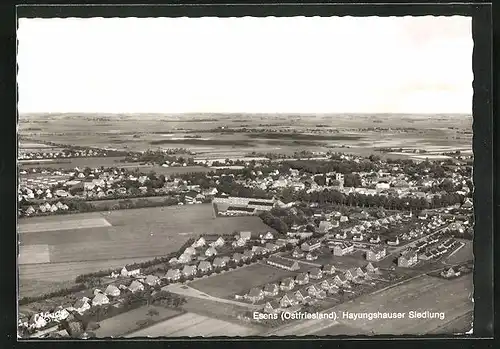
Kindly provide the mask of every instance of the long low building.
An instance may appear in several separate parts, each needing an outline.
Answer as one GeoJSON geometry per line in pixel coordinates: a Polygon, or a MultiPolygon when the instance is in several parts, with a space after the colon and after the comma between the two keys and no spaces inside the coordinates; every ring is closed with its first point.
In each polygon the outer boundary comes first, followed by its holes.
{"type": "Polygon", "coordinates": [[[258,199],[254,198],[234,197],[215,197],[212,202],[216,204],[219,212],[232,212],[252,214],[261,211],[269,211],[279,203],[274,199],[258,199]]]}

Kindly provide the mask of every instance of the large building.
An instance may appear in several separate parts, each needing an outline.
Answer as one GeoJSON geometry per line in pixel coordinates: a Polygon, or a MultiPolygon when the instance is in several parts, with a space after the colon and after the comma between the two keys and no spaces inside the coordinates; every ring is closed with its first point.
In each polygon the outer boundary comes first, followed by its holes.
{"type": "Polygon", "coordinates": [[[254,198],[234,197],[217,197],[213,199],[213,203],[217,205],[218,211],[222,214],[245,214],[249,215],[259,213],[257,212],[269,211],[278,204],[275,199],[258,199],[254,198]]]}

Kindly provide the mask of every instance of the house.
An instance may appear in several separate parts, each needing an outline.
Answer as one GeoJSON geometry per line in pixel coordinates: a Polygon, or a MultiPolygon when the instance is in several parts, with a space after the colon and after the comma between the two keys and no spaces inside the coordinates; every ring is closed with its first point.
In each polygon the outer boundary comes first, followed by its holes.
{"type": "Polygon", "coordinates": [[[398,259],[398,266],[401,267],[411,267],[417,263],[418,262],[417,253],[414,251],[408,250],[404,252],[403,252],[399,258],[398,259]]]}
{"type": "Polygon", "coordinates": [[[372,263],[371,262],[367,264],[365,268],[365,272],[368,274],[373,274],[378,273],[379,269],[378,267],[374,267],[372,263]]]}
{"type": "Polygon", "coordinates": [[[307,288],[307,292],[310,296],[314,296],[321,290],[318,286],[314,285],[312,285],[307,288]]]}
{"type": "Polygon", "coordinates": [[[301,248],[303,251],[310,252],[317,249],[321,246],[321,244],[320,240],[316,239],[312,239],[309,241],[304,242],[301,246],[301,248]]]}
{"type": "Polygon", "coordinates": [[[246,240],[242,238],[239,238],[231,244],[233,245],[231,246],[236,247],[241,247],[245,246],[247,240],[246,240]]]}
{"type": "Polygon", "coordinates": [[[340,223],[344,223],[349,221],[348,217],[346,216],[341,216],[340,219],[340,223]]]}
{"type": "Polygon", "coordinates": [[[73,306],[73,307],[78,313],[82,314],[89,309],[90,309],[89,299],[87,297],[83,297],[83,298],[77,301],[73,306]]]}
{"type": "Polygon", "coordinates": [[[254,302],[261,300],[264,298],[264,294],[262,289],[261,288],[253,287],[245,297],[246,298],[251,301],[254,302]]]}
{"type": "Polygon", "coordinates": [[[294,295],[298,302],[302,303],[306,303],[310,298],[308,294],[302,290],[299,290],[295,292],[294,295]]]}
{"type": "Polygon", "coordinates": [[[280,289],[285,291],[289,291],[293,289],[295,286],[295,280],[290,277],[286,277],[288,278],[283,279],[280,285],[280,289]]]}
{"type": "Polygon", "coordinates": [[[241,231],[239,235],[240,238],[246,240],[250,240],[251,238],[251,232],[249,231],[241,231]]]}
{"type": "Polygon", "coordinates": [[[309,252],[306,256],[306,260],[311,261],[315,260],[319,257],[314,253],[309,252]]]}
{"type": "Polygon", "coordinates": [[[260,237],[261,239],[268,240],[273,240],[274,238],[274,236],[272,232],[266,232],[265,234],[261,234],[260,237]]]}
{"type": "Polygon", "coordinates": [[[273,252],[279,249],[279,246],[275,244],[271,243],[266,243],[265,245],[265,249],[269,251],[273,252]]]}
{"type": "Polygon", "coordinates": [[[136,277],[140,275],[140,269],[135,269],[128,272],[128,274],[129,278],[130,276],[134,276],[136,277]]]}
{"type": "Polygon", "coordinates": [[[326,221],[321,221],[319,225],[319,232],[322,233],[326,233],[331,229],[333,228],[332,222],[324,220],[326,221]]]}
{"type": "Polygon", "coordinates": [[[387,244],[391,246],[396,246],[400,244],[399,237],[395,237],[397,238],[394,240],[389,240],[388,239],[387,244]]]}
{"type": "Polygon", "coordinates": [[[34,314],[30,319],[29,323],[31,328],[32,327],[33,327],[37,329],[47,326],[47,322],[44,318],[44,317],[39,314],[34,314]]]}
{"type": "Polygon", "coordinates": [[[120,290],[114,285],[110,285],[112,284],[108,285],[104,292],[106,295],[114,297],[118,297],[120,294],[120,290]]]}
{"type": "Polygon", "coordinates": [[[298,248],[295,248],[292,254],[292,257],[295,258],[300,258],[304,256],[304,252],[297,247],[298,248]]]}
{"type": "Polygon", "coordinates": [[[268,251],[265,247],[259,246],[253,246],[252,249],[253,253],[257,255],[262,255],[267,253],[268,251]]]}
{"type": "Polygon", "coordinates": [[[190,246],[191,247],[187,247],[184,251],[183,254],[190,255],[192,256],[196,254],[196,249],[194,247],[190,246]]]}
{"type": "Polygon", "coordinates": [[[187,277],[190,276],[195,275],[197,271],[197,269],[196,265],[185,265],[182,271],[182,274],[187,277]]]}
{"type": "Polygon", "coordinates": [[[120,273],[120,275],[124,277],[128,277],[129,276],[129,272],[128,271],[126,268],[127,267],[123,267],[120,273]]]}
{"type": "Polygon", "coordinates": [[[344,276],[345,276],[347,280],[351,281],[359,277],[364,277],[365,275],[362,269],[358,267],[356,268],[357,267],[349,269],[346,272],[345,270],[344,276]]]}
{"type": "Polygon", "coordinates": [[[379,261],[384,258],[386,257],[386,249],[383,247],[371,247],[366,253],[366,260],[371,261],[375,261],[373,262],[379,261]]]}
{"type": "Polygon", "coordinates": [[[198,268],[197,268],[200,272],[204,273],[208,272],[212,270],[212,266],[210,262],[208,261],[200,261],[199,265],[198,263],[198,268]]]}
{"type": "Polygon", "coordinates": [[[205,255],[208,257],[214,256],[217,255],[217,251],[214,247],[210,247],[205,251],[205,255]]]}
{"type": "Polygon", "coordinates": [[[144,285],[140,282],[136,280],[135,280],[128,286],[129,290],[133,293],[141,291],[145,290],[144,289],[144,285]]]}
{"type": "Polygon", "coordinates": [[[274,300],[273,301],[267,302],[266,303],[263,309],[264,312],[269,314],[278,313],[280,310],[280,303],[274,300]]]}
{"type": "Polygon", "coordinates": [[[316,267],[316,268],[311,269],[309,272],[309,276],[311,279],[315,279],[317,280],[322,278],[323,276],[322,270],[321,269],[316,267]]]}
{"type": "Polygon", "coordinates": [[[345,286],[349,282],[344,275],[336,275],[333,280],[335,284],[335,285],[340,286],[345,286]]]}
{"type": "Polygon", "coordinates": [[[250,250],[245,250],[243,253],[243,258],[246,259],[250,259],[254,257],[254,252],[250,250]]]}
{"type": "Polygon", "coordinates": [[[324,274],[331,275],[335,273],[336,271],[336,269],[334,265],[330,264],[327,264],[323,266],[322,270],[324,274]]]}
{"type": "Polygon", "coordinates": [[[369,242],[373,244],[377,244],[381,242],[380,236],[378,234],[376,238],[371,237],[373,238],[370,238],[369,242]]]}
{"type": "Polygon", "coordinates": [[[316,298],[318,299],[322,299],[326,298],[327,294],[325,290],[320,289],[315,295],[316,298]]]}
{"type": "Polygon", "coordinates": [[[102,293],[98,293],[92,300],[92,306],[98,306],[102,305],[109,304],[109,299],[106,295],[102,293]]]}
{"type": "Polygon", "coordinates": [[[158,276],[154,275],[147,275],[145,279],[145,283],[150,286],[154,286],[158,284],[159,282],[160,281],[158,276]]]}
{"type": "Polygon", "coordinates": [[[344,243],[334,246],[333,251],[334,256],[343,256],[351,253],[354,252],[354,245],[349,243],[344,243]]]}
{"type": "Polygon", "coordinates": [[[234,262],[238,263],[244,259],[242,254],[237,252],[233,254],[232,259],[234,262]]]}
{"type": "Polygon", "coordinates": [[[458,276],[462,273],[459,271],[455,271],[451,266],[450,268],[441,272],[441,275],[446,278],[449,278],[458,276]]]}
{"type": "Polygon", "coordinates": [[[328,290],[333,286],[335,285],[333,281],[331,281],[325,280],[321,282],[320,287],[324,290],[328,290]]]}
{"type": "Polygon", "coordinates": [[[327,290],[327,294],[330,295],[334,295],[338,294],[339,290],[339,287],[337,285],[333,285],[327,290]]]}
{"type": "Polygon", "coordinates": [[[206,245],[206,239],[205,241],[204,237],[200,237],[199,239],[195,241],[192,245],[192,247],[199,248],[197,247],[202,247],[206,245]]]}
{"type": "Polygon", "coordinates": [[[224,246],[225,242],[225,240],[221,237],[219,237],[216,241],[211,244],[212,247],[220,247],[224,246]]]}
{"type": "Polygon", "coordinates": [[[280,306],[283,308],[285,308],[293,306],[298,304],[298,301],[293,293],[287,293],[289,294],[285,294],[280,300],[280,306]]]}
{"type": "Polygon", "coordinates": [[[295,280],[298,285],[304,285],[308,283],[309,283],[309,274],[307,273],[300,273],[296,276],[295,280]]]}
{"type": "Polygon", "coordinates": [[[179,269],[169,269],[166,274],[165,278],[170,281],[176,281],[180,279],[181,273],[179,269]]]}
{"type": "Polygon", "coordinates": [[[216,268],[222,268],[226,266],[227,262],[224,258],[218,257],[216,257],[213,262],[213,267],[216,268]]]}
{"type": "Polygon", "coordinates": [[[273,297],[279,294],[279,288],[277,284],[275,283],[271,283],[264,286],[263,292],[264,296],[269,296],[273,297]]]}
{"type": "Polygon", "coordinates": [[[341,233],[337,233],[335,234],[335,238],[338,239],[344,240],[347,239],[347,233],[345,230],[341,233]]]}
{"type": "Polygon", "coordinates": [[[295,261],[294,261],[276,256],[270,256],[267,260],[268,264],[279,268],[292,271],[299,270],[300,268],[299,264],[295,261]]]}

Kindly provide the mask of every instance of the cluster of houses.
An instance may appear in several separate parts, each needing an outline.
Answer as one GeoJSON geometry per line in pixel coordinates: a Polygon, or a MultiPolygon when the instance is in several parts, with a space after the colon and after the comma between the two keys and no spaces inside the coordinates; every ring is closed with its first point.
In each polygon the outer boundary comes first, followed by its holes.
{"type": "Polygon", "coordinates": [[[40,330],[45,329],[66,319],[71,314],[75,312],[83,314],[93,307],[110,304],[118,306],[122,300],[120,296],[125,292],[135,293],[144,290],[146,285],[153,287],[161,283],[161,278],[156,275],[142,275],[140,269],[128,271],[125,266],[120,273],[113,272],[109,277],[115,279],[122,278],[130,281],[129,285],[120,284],[117,286],[113,284],[108,284],[104,291],[98,289],[94,289],[92,297],[83,296],[74,303],[65,307],[59,306],[52,312],[47,312],[35,313],[28,319],[19,319],[18,326],[34,330],[40,330]]]}
{"type": "Polygon", "coordinates": [[[107,156],[107,152],[105,150],[97,149],[66,149],[59,151],[35,152],[29,152],[20,150],[18,156],[18,160],[29,160],[48,159],[69,158],[86,157],[107,156]]]}
{"type": "Polygon", "coordinates": [[[238,295],[234,297],[238,299],[243,299],[253,303],[258,303],[265,300],[263,310],[268,313],[275,313],[287,308],[303,305],[312,301],[325,298],[330,295],[334,295],[339,293],[340,289],[346,289],[351,288],[353,283],[363,282],[362,280],[379,274],[379,270],[370,263],[363,268],[352,268],[342,272],[337,270],[334,265],[330,264],[325,265],[321,268],[317,267],[312,269],[307,272],[299,272],[293,277],[287,277],[276,283],[270,283],[260,287],[254,287],[242,296],[238,295]]]}

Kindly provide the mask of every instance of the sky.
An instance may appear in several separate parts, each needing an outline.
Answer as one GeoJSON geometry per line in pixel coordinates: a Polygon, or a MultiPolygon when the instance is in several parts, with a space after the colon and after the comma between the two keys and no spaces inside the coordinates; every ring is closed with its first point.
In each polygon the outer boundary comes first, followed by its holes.
{"type": "Polygon", "coordinates": [[[208,18],[161,18],[19,19],[18,34],[18,109],[20,113],[72,112],[89,113],[232,113],[471,113],[473,91],[471,18],[467,17],[372,17],[208,18]]]}

